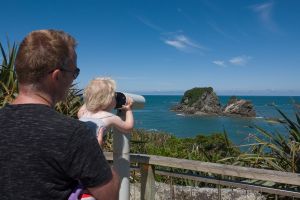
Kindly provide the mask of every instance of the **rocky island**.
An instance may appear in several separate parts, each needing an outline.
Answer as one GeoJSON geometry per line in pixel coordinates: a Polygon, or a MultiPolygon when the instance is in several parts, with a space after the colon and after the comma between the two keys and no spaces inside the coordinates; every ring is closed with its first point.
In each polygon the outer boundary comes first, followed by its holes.
{"type": "Polygon", "coordinates": [[[212,87],[205,87],[201,88],[197,87],[186,91],[179,104],[174,106],[171,110],[177,112],[193,115],[226,115],[230,116],[251,117],[255,117],[256,115],[253,104],[249,100],[239,99],[235,96],[231,97],[226,105],[222,107],[218,97],[214,91],[212,87]]]}

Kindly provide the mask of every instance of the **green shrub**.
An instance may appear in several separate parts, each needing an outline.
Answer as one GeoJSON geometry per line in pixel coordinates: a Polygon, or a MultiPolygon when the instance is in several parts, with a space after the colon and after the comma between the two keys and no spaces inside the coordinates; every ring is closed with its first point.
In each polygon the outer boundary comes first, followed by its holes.
{"type": "Polygon", "coordinates": [[[142,129],[135,129],[132,134],[131,147],[131,153],[142,153],[162,156],[179,158],[213,162],[217,162],[222,159],[228,156],[236,156],[240,153],[238,148],[233,145],[233,143],[228,140],[226,132],[222,133],[218,133],[206,136],[204,135],[198,135],[194,138],[180,138],[166,133],[162,133],[150,131],[146,131],[142,129]]]}
{"type": "Polygon", "coordinates": [[[83,104],[82,95],[82,89],[78,89],[76,86],[76,84],[73,84],[71,88],[69,89],[67,97],[65,100],[56,104],[55,109],[59,112],[63,114],[77,119],[77,113],[79,109],[83,104]]]}

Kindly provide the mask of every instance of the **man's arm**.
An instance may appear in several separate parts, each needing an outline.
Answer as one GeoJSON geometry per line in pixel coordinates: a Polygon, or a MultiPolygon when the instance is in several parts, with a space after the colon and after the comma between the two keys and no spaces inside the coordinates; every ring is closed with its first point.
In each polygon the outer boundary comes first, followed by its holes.
{"type": "Polygon", "coordinates": [[[79,180],[83,186],[83,187],[88,189],[96,199],[104,200],[111,199],[118,199],[119,185],[119,178],[116,172],[109,165],[103,153],[95,136],[91,133],[91,129],[87,128],[84,123],[80,122],[80,127],[74,127],[75,130],[66,148],[67,151],[63,161],[65,167],[65,171],[67,175],[75,180],[79,180]]]}
{"type": "Polygon", "coordinates": [[[92,195],[94,197],[99,200],[117,200],[119,199],[119,195],[120,181],[119,177],[115,170],[112,167],[112,178],[108,181],[98,186],[92,187],[87,188],[92,195]]]}

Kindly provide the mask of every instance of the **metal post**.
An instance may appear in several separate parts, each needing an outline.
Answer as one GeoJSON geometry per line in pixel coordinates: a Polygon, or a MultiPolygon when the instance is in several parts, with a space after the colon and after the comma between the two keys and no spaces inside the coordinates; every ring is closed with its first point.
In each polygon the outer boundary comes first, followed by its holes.
{"type": "MultiPolygon", "coordinates": [[[[130,198],[130,183],[129,179],[130,175],[130,142],[131,134],[129,133],[123,133],[119,131],[116,129],[114,129],[113,140],[113,162],[114,167],[120,178],[121,183],[120,187],[119,196],[119,200],[129,200],[130,198]]],[[[127,93],[123,93],[127,96],[131,97],[133,101],[133,109],[142,109],[144,106],[145,102],[145,98],[142,96],[134,94],[127,93]]],[[[118,109],[117,114],[121,119],[125,120],[126,115],[124,111],[118,109]]]]}
{"type": "MultiPolygon", "coordinates": [[[[130,154],[129,156],[130,148],[130,134],[126,133],[122,133],[116,129],[114,129],[113,140],[113,161],[115,170],[116,170],[120,177],[121,183],[119,194],[119,200],[129,200],[130,198],[130,185],[129,181],[130,173],[130,154]]],[[[117,114],[119,116],[123,119],[125,118],[125,112],[119,110],[117,114]]]]}

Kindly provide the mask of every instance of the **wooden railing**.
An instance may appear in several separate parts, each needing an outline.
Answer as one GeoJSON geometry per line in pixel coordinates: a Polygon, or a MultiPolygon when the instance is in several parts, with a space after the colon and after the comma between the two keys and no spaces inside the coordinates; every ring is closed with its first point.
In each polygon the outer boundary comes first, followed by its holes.
{"type": "MultiPolygon", "coordinates": [[[[141,177],[141,199],[154,199],[155,191],[155,174],[181,178],[219,185],[221,185],[250,190],[256,190],[260,192],[296,198],[300,198],[300,191],[296,190],[280,189],[262,185],[257,185],[246,182],[245,179],[250,180],[259,180],[290,185],[300,189],[300,174],[269,170],[236,166],[204,162],[191,160],[150,155],[140,154],[130,154],[130,163],[138,163],[140,167],[141,177]],[[161,166],[207,173],[218,175],[221,176],[203,176],[177,173],[166,171],[155,170],[155,166],[161,166]],[[225,176],[230,177],[238,177],[243,181],[232,180],[221,178],[225,176]]],[[[112,161],[113,159],[113,152],[105,152],[106,159],[112,161]]]]}

